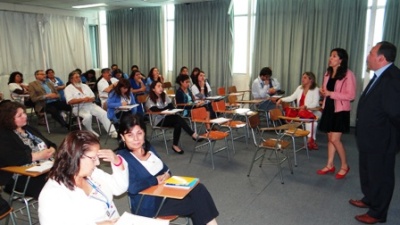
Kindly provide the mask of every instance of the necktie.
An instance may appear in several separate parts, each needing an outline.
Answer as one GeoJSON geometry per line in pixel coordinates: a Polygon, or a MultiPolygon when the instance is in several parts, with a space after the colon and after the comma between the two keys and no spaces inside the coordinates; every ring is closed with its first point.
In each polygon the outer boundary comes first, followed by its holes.
{"type": "Polygon", "coordinates": [[[261,88],[264,88],[264,82],[261,82],[261,88]]]}
{"type": "Polygon", "coordinates": [[[373,78],[370,80],[367,86],[364,91],[365,95],[366,94],[369,92],[373,85],[375,80],[376,80],[377,76],[378,75],[374,74],[373,78]]]}

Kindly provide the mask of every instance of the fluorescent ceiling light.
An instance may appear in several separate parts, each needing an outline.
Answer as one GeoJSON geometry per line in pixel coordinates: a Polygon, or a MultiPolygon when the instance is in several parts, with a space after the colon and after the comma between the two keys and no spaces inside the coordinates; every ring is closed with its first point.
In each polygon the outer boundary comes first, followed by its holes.
{"type": "Polygon", "coordinates": [[[72,6],[72,8],[79,9],[86,8],[97,7],[104,6],[108,6],[104,3],[98,3],[96,4],[90,4],[82,5],[72,6]]]}

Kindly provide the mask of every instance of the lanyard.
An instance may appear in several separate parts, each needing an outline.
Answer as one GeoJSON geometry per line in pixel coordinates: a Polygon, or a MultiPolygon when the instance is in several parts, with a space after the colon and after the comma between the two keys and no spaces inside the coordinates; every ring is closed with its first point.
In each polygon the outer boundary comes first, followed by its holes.
{"type": "Polygon", "coordinates": [[[103,199],[99,198],[92,195],[90,195],[90,197],[105,203],[108,209],[112,206],[111,205],[106,195],[93,183],[90,179],[86,178],[86,181],[91,185],[94,190],[95,190],[105,198],[103,199]]]}

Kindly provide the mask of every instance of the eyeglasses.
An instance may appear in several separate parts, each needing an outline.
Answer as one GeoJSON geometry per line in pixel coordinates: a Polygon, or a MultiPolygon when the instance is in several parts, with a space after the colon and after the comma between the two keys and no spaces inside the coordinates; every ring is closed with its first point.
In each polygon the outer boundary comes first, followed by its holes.
{"type": "Polygon", "coordinates": [[[89,156],[85,154],[82,155],[92,160],[93,161],[97,161],[99,159],[97,155],[93,157],[89,156]]]}

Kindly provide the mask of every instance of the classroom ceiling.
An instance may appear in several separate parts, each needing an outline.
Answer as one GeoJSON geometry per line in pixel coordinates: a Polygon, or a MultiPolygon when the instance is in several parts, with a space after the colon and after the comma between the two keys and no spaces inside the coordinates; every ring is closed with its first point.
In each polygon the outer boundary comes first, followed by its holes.
{"type": "Polygon", "coordinates": [[[63,10],[82,11],[103,10],[111,10],[124,8],[137,7],[146,7],[161,6],[167,4],[177,4],[188,3],[210,1],[214,0],[0,0],[0,2],[14,4],[17,6],[19,5],[23,6],[24,5],[42,7],[58,9],[63,10]],[[104,3],[108,5],[106,6],[92,8],[80,9],[75,9],[71,6],[91,4],[95,4],[96,3],[104,3]]]}

